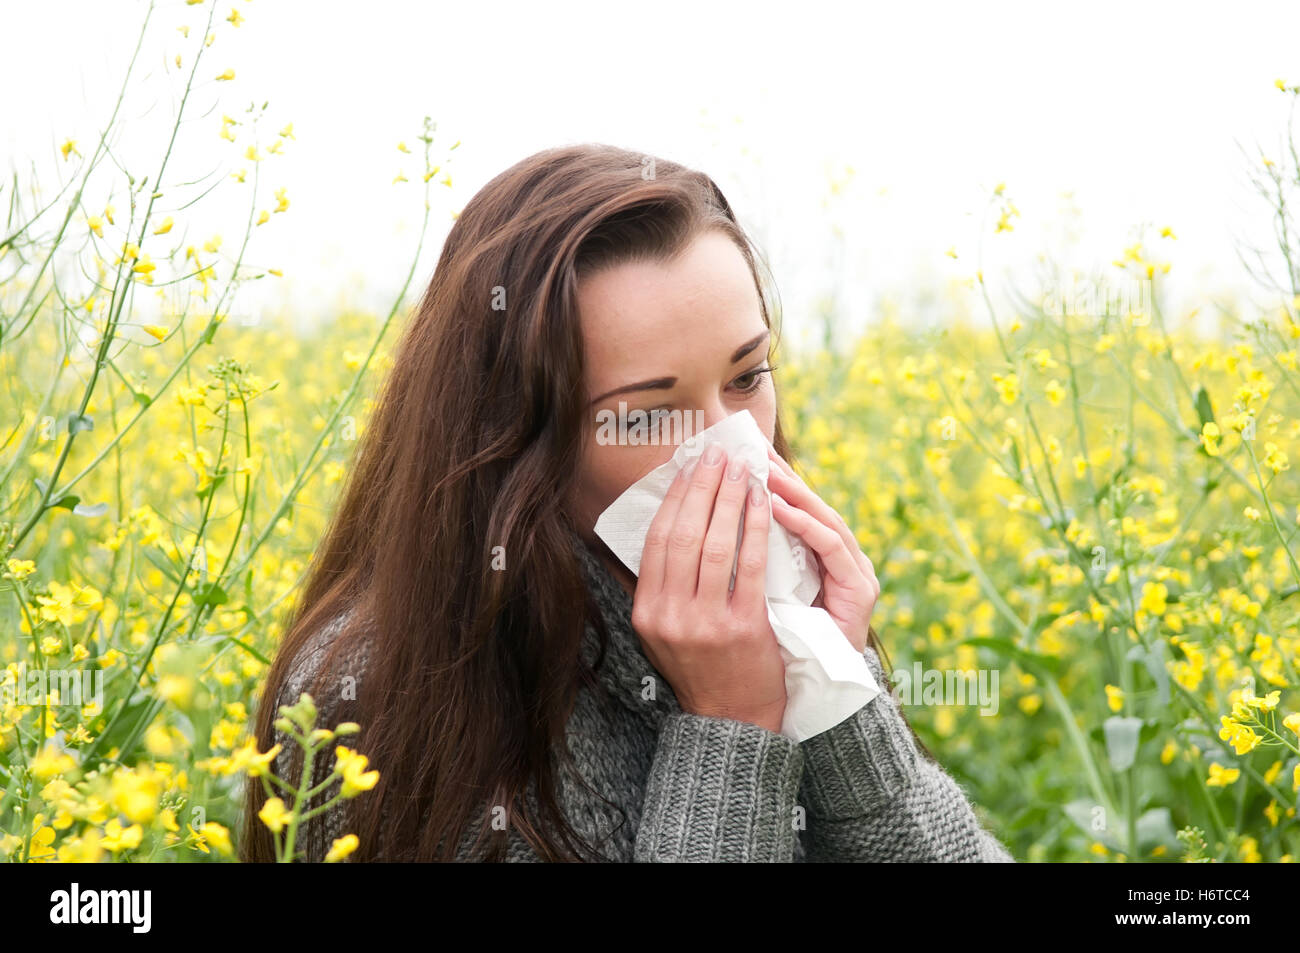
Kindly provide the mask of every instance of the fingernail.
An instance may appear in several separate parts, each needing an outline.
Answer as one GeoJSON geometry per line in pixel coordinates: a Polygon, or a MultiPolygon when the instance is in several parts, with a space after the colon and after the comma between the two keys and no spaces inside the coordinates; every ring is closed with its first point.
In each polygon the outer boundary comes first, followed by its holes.
{"type": "Polygon", "coordinates": [[[713,444],[709,446],[704,455],[704,463],[707,465],[714,465],[718,463],[722,455],[722,448],[717,444],[713,444]]]}
{"type": "Polygon", "coordinates": [[[739,481],[744,475],[746,468],[744,461],[740,457],[731,462],[727,472],[727,478],[732,481],[739,481]]]}
{"type": "Polygon", "coordinates": [[[760,488],[756,487],[753,487],[750,492],[750,503],[755,506],[763,506],[763,494],[760,488]]]}

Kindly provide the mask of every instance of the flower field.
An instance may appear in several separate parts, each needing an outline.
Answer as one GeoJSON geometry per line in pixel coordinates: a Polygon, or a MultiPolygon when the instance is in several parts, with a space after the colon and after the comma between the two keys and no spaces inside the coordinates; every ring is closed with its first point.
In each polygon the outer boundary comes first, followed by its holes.
{"type": "MultiPolygon", "coordinates": [[[[1292,862],[1300,851],[1300,627],[1300,477],[1300,268],[1292,231],[1279,230],[1286,271],[1267,310],[1220,315],[1213,333],[1163,305],[1175,235],[1167,228],[1117,252],[1108,274],[1084,277],[1087,301],[1039,288],[1008,309],[976,273],[937,331],[890,312],[852,340],[776,354],[784,424],[806,477],[854,528],[884,587],[873,621],[897,671],[996,672],[997,709],[914,699],[906,715],[1019,861],[1292,862]],[[1112,307],[1107,288],[1139,287],[1143,307],[1112,307]]],[[[206,136],[225,165],[220,184],[174,181],[167,151],[130,175],[111,161],[105,141],[65,141],[59,190],[0,187],[0,530],[0,858],[15,862],[232,861],[245,783],[264,784],[274,796],[261,816],[290,860],[304,796],[269,774],[270,756],[248,740],[261,683],[390,358],[389,350],[423,278],[415,269],[453,150],[430,120],[396,150],[407,170],[393,184],[423,202],[426,228],[390,279],[401,288],[384,314],[347,310],[304,332],[284,314],[232,320],[229,305],[241,284],[281,277],[255,255],[260,228],[293,228],[292,184],[279,181],[276,158],[296,145],[292,123],[260,108],[184,124],[189,94],[219,96],[221,33],[242,27],[208,2],[176,28],[177,136],[206,136]],[[221,235],[205,224],[211,202],[245,209],[241,233],[221,235]]],[[[334,764],[338,797],[364,797],[376,773],[345,741],[356,726],[317,726],[309,699],[283,717],[298,742],[334,764]]],[[[1286,222],[1300,170],[1279,158],[1259,172],[1266,213],[1286,222]]],[[[999,188],[987,241],[992,248],[1019,213],[999,188]]],[[[357,844],[343,837],[330,857],[342,861],[357,844]]]]}

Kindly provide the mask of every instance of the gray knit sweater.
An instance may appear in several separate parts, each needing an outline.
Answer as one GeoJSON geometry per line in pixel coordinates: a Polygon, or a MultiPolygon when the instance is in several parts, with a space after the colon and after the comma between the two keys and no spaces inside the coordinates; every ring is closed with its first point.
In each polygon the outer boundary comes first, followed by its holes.
{"type": "MultiPolygon", "coordinates": [[[[590,548],[574,537],[583,572],[601,610],[611,640],[598,672],[600,692],[582,686],[566,729],[567,744],[582,775],[613,807],[562,771],[556,793],[573,828],[611,861],[659,862],[688,861],[903,861],[1015,862],[1002,844],[981,825],[955,779],[919,752],[893,698],[886,690],[841,724],[800,743],[755,724],[683,712],[666,680],[650,664],[630,623],[632,599],[590,548]]],[[[293,663],[276,705],[293,703],[314,673],[330,640],[341,632],[353,614],[350,610],[316,632],[293,663]]],[[[344,833],[342,803],[304,825],[298,833],[308,860],[321,861],[333,841],[344,833]]],[[[507,861],[534,861],[539,859],[521,835],[509,829],[507,861]]],[[[348,676],[363,677],[367,645],[359,639],[357,650],[337,664],[348,676]]],[[[293,742],[277,732],[276,741],[286,745],[274,764],[278,775],[293,780],[289,757],[293,742]]],[[[315,697],[321,727],[336,724],[330,697],[315,697]]],[[[889,687],[876,653],[869,646],[864,655],[879,685],[889,687]]],[[[593,627],[587,626],[583,652],[593,662],[599,645],[593,627]]],[[[469,852],[476,826],[462,845],[460,860],[479,859],[469,852]]],[[[332,767],[332,755],[316,759],[332,767]]]]}

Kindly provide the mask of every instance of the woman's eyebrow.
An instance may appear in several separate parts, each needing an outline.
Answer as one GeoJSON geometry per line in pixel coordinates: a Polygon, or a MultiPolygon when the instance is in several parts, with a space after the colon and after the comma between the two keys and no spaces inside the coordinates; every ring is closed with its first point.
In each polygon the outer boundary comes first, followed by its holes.
{"type": "Polygon", "coordinates": [[[589,404],[593,405],[615,395],[634,391],[647,390],[669,390],[677,384],[677,377],[663,377],[626,385],[612,390],[592,400],[589,404]]]}
{"type": "Polygon", "coordinates": [[[769,336],[770,332],[766,330],[744,344],[734,352],[731,358],[731,363],[735,363],[739,361],[743,358],[769,336]]]}
{"type": "MultiPolygon", "coordinates": [[[[646,390],[670,390],[677,384],[677,377],[660,377],[622,386],[609,391],[593,399],[589,406],[600,402],[612,396],[630,392],[646,390]]],[[[765,330],[750,340],[741,345],[731,356],[731,363],[737,363],[769,337],[770,331],[765,330]]]]}

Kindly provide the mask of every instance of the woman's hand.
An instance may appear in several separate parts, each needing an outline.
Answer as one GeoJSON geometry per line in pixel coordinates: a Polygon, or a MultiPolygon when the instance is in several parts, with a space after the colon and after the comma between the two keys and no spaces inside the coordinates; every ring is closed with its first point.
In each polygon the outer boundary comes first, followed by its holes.
{"type": "Polygon", "coordinates": [[[684,712],[751,722],[779,734],[786,704],[784,662],[768,618],[764,591],[769,524],[768,509],[757,487],[747,507],[748,468],[739,460],[727,469],[725,453],[716,444],[708,449],[688,478],[681,471],[668,491],[648,531],[634,595],[631,621],[653,666],[668,680],[684,712]],[[745,520],[733,591],[728,592],[743,509],[745,520]]]}
{"type": "Polygon", "coordinates": [[[822,568],[821,606],[829,613],[854,647],[861,653],[867,648],[870,619],[881,590],[871,560],[861,551],[852,532],[842,518],[811,489],[773,449],[769,448],[768,455],[773,464],[769,469],[768,487],[773,491],[773,516],[784,528],[803,539],[815,551],[822,568]]]}

